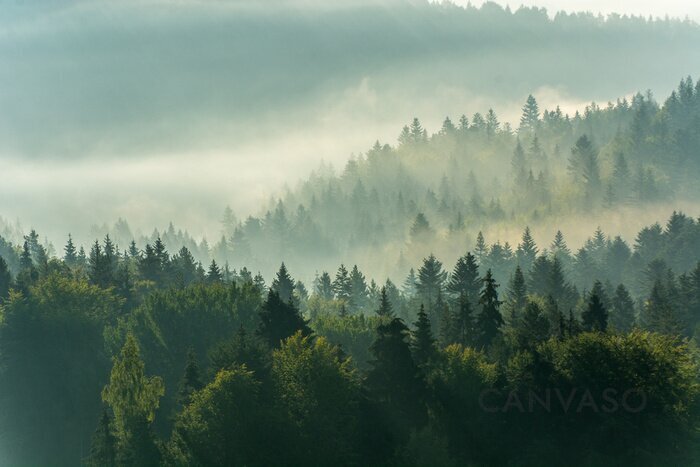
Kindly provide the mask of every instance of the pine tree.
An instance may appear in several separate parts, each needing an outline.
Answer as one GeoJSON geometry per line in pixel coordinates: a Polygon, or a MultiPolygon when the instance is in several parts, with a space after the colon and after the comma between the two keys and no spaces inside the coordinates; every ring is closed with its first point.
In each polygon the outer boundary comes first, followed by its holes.
{"type": "Polygon", "coordinates": [[[507,304],[508,308],[510,325],[513,326],[516,322],[518,316],[524,309],[527,303],[527,289],[525,279],[520,266],[516,266],[515,272],[509,284],[508,293],[508,300],[507,304]]]}
{"type": "Polygon", "coordinates": [[[442,269],[442,264],[432,253],[428,258],[424,259],[423,264],[418,272],[417,292],[419,297],[423,304],[427,306],[428,312],[432,314],[434,306],[439,297],[443,294],[445,282],[448,274],[442,269]]]}
{"type": "Polygon", "coordinates": [[[473,308],[467,296],[463,295],[460,298],[458,311],[455,317],[453,318],[457,332],[458,343],[464,346],[471,346],[475,344],[477,335],[476,324],[475,318],[473,312],[473,308]]]}
{"type": "Polygon", "coordinates": [[[408,275],[404,281],[402,288],[403,294],[410,298],[412,298],[417,292],[417,284],[418,280],[415,273],[415,269],[411,268],[408,275]]]}
{"type": "Polygon", "coordinates": [[[277,292],[281,300],[287,302],[292,301],[295,283],[288,271],[283,261],[271,285],[271,290],[277,292]]]}
{"type": "Polygon", "coordinates": [[[518,263],[524,271],[529,271],[536,258],[538,251],[536,244],[531,234],[529,227],[526,227],[523,233],[521,243],[517,246],[516,255],[518,263]]]}
{"type": "Polygon", "coordinates": [[[604,304],[604,297],[601,296],[602,284],[597,280],[589,296],[587,308],[582,312],[582,322],[584,330],[589,331],[593,331],[606,332],[608,321],[608,312],[604,304]]]}
{"type": "Polygon", "coordinates": [[[141,254],[141,253],[138,248],[137,249],[136,243],[133,239],[130,243],[128,251],[131,258],[139,258],[141,254]]]}
{"type": "Polygon", "coordinates": [[[343,264],[341,264],[336,274],[335,279],[333,283],[333,290],[335,294],[336,299],[349,303],[352,293],[352,284],[349,273],[343,264]]]}
{"type": "Polygon", "coordinates": [[[427,219],[424,214],[419,212],[416,216],[411,228],[410,232],[411,240],[414,242],[422,242],[426,241],[430,239],[433,232],[427,219]]]}
{"type": "Polygon", "coordinates": [[[628,332],[635,326],[635,314],[634,301],[626,288],[623,284],[619,284],[615,291],[615,294],[612,300],[612,309],[610,315],[610,323],[615,330],[622,332],[628,332]]]}
{"type": "Polygon", "coordinates": [[[660,280],[657,280],[652,288],[650,295],[645,304],[643,323],[648,330],[670,335],[680,335],[683,329],[683,325],[676,312],[670,299],[668,289],[660,280]]]}
{"type": "Polygon", "coordinates": [[[600,193],[600,188],[601,184],[599,163],[598,158],[598,152],[587,135],[583,135],[577,141],[575,145],[572,149],[572,153],[569,162],[569,170],[575,181],[584,187],[587,200],[590,202],[593,196],[600,193]]]}
{"type": "Polygon", "coordinates": [[[476,304],[478,300],[479,291],[481,287],[481,279],[479,275],[478,267],[475,256],[468,252],[466,255],[459,258],[450,277],[447,289],[457,300],[463,293],[472,304],[476,304]]]}
{"type": "Polygon", "coordinates": [[[333,299],[333,291],[332,282],[330,276],[325,270],[321,275],[316,283],[315,290],[316,295],[317,295],[325,300],[329,300],[333,299]]]}
{"type": "Polygon", "coordinates": [[[292,301],[286,301],[282,300],[278,292],[271,288],[269,292],[266,300],[263,304],[259,313],[260,321],[258,333],[268,344],[272,348],[278,348],[282,341],[300,330],[304,336],[311,335],[311,330],[308,326],[308,322],[304,319],[292,301]]]}
{"type": "Polygon", "coordinates": [[[482,265],[488,251],[485,241],[484,237],[481,231],[478,231],[474,252],[476,259],[479,265],[482,265]]]}
{"type": "Polygon", "coordinates": [[[422,304],[417,316],[417,320],[414,324],[415,330],[412,332],[411,347],[414,360],[419,366],[426,366],[434,356],[436,349],[436,342],[433,336],[430,322],[422,304]]]}
{"type": "Polygon", "coordinates": [[[521,131],[535,131],[539,124],[539,108],[536,99],[531,95],[529,95],[524,106],[522,110],[522,114],[520,122],[520,127],[521,131]]]}
{"type": "Polygon", "coordinates": [[[383,286],[380,291],[380,296],[379,307],[376,312],[379,317],[386,318],[393,318],[394,314],[392,305],[388,298],[387,294],[387,290],[386,286],[383,286]]]}
{"type": "Polygon", "coordinates": [[[354,265],[350,275],[350,279],[351,287],[350,285],[351,297],[350,302],[356,311],[367,306],[368,296],[368,289],[365,277],[358,269],[357,265],[354,265]]]}
{"type": "Polygon", "coordinates": [[[198,364],[196,355],[192,347],[188,351],[183,377],[181,381],[178,396],[178,403],[183,406],[188,405],[190,402],[193,394],[204,386],[201,380],[200,370],[198,364]]]}
{"type": "Polygon", "coordinates": [[[34,264],[32,258],[30,250],[28,240],[24,240],[22,251],[20,255],[20,268],[23,270],[28,270],[32,268],[34,264]]]}
{"type": "Polygon", "coordinates": [[[489,269],[486,275],[483,279],[483,288],[480,297],[481,312],[478,315],[476,324],[479,337],[479,345],[483,348],[488,347],[499,334],[501,326],[504,324],[503,319],[499,310],[501,303],[498,299],[498,295],[497,291],[498,285],[493,277],[491,270],[489,269]]]}
{"type": "Polygon", "coordinates": [[[544,341],[549,337],[550,327],[549,321],[544,315],[540,307],[534,302],[529,302],[526,307],[516,326],[516,339],[520,347],[526,349],[532,349],[540,342],[544,341]]]}
{"type": "Polygon", "coordinates": [[[86,460],[86,464],[91,467],[112,467],[116,466],[116,454],[117,448],[116,443],[116,439],[112,432],[112,421],[107,410],[103,409],[97,428],[93,434],[89,457],[86,460]]]}
{"type": "Polygon", "coordinates": [[[213,284],[222,282],[222,274],[220,269],[215,260],[212,260],[208,269],[206,278],[207,282],[213,284]]]}
{"type": "Polygon", "coordinates": [[[7,263],[4,258],[0,255],[0,303],[8,297],[10,288],[12,284],[12,276],[7,263]]]}
{"type": "Polygon", "coordinates": [[[73,242],[71,234],[69,234],[67,243],[64,249],[64,262],[70,267],[75,267],[77,263],[77,250],[73,242]]]}
{"type": "Polygon", "coordinates": [[[409,343],[410,331],[400,318],[394,318],[389,322],[378,326],[375,340],[370,347],[373,358],[370,362],[370,368],[367,374],[366,383],[368,388],[376,399],[378,403],[386,407],[386,422],[399,433],[403,432],[403,437],[406,441],[412,427],[420,426],[425,419],[426,415],[423,400],[424,388],[419,376],[418,367],[413,359],[409,343]]]}

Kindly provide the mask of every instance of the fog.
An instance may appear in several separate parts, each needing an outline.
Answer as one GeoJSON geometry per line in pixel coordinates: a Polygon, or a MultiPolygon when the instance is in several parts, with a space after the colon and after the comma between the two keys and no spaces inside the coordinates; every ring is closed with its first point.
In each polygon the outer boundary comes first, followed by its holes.
{"type": "MultiPolygon", "coordinates": [[[[396,0],[335,3],[303,1],[253,2],[51,2],[9,6],[0,21],[0,150],[3,179],[0,189],[0,215],[11,223],[18,219],[25,230],[31,226],[60,245],[68,232],[87,243],[92,225],[113,224],[117,218],[126,218],[133,229],[147,234],[172,222],[199,238],[216,239],[220,234],[220,217],[225,205],[231,205],[239,219],[262,212],[262,206],[324,161],[341,170],[350,155],[364,153],[376,140],[394,145],[402,126],[417,115],[430,132],[437,131],[446,114],[454,119],[493,108],[502,120],[516,127],[524,99],[532,92],[544,109],[558,106],[570,115],[594,100],[601,104],[651,88],[658,96],[666,96],[681,78],[698,70],[700,29],[694,24],[614,20],[604,23],[584,19],[552,22],[543,11],[523,10],[512,16],[491,3],[477,10],[396,0]]],[[[562,8],[578,10],[579,4],[562,4],[562,8]]]]}

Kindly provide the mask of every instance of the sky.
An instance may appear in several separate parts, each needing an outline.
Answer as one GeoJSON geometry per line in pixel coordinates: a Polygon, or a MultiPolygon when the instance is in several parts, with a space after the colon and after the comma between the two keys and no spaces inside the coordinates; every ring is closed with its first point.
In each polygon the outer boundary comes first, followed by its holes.
{"type": "MultiPolygon", "coordinates": [[[[693,21],[700,22],[700,2],[693,0],[668,0],[662,1],[654,0],[525,0],[518,1],[507,1],[498,3],[510,5],[511,8],[516,8],[521,5],[541,7],[545,7],[550,15],[562,10],[569,12],[576,11],[589,11],[606,15],[611,13],[628,14],[659,17],[669,16],[684,19],[686,16],[693,21]]],[[[479,6],[485,2],[481,0],[454,0],[453,4],[464,5],[470,3],[475,6],[479,6]]]]}

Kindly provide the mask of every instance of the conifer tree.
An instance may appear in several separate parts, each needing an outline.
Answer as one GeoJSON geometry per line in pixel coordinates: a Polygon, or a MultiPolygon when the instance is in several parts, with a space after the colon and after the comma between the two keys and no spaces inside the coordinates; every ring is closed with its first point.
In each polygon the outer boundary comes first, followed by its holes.
{"type": "Polygon", "coordinates": [[[412,298],[417,292],[417,286],[418,280],[415,273],[415,269],[411,268],[408,275],[404,281],[402,288],[403,294],[410,298],[412,298]]]}
{"type": "Polygon", "coordinates": [[[522,270],[520,266],[516,266],[515,272],[509,284],[508,293],[508,303],[507,301],[510,325],[513,326],[516,322],[518,316],[524,309],[527,303],[527,288],[522,270]]]}
{"type": "Polygon", "coordinates": [[[415,329],[412,333],[411,346],[414,360],[419,366],[423,366],[427,365],[434,355],[436,350],[436,342],[433,336],[430,322],[422,304],[417,316],[417,320],[414,324],[415,329]]]}
{"type": "Polygon", "coordinates": [[[531,95],[529,95],[524,106],[522,110],[522,115],[520,121],[520,129],[526,131],[534,131],[537,129],[539,122],[539,107],[535,98],[531,95]]]}
{"type": "Polygon", "coordinates": [[[71,234],[69,234],[67,243],[64,249],[64,262],[70,267],[75,267],[77,263],[77,250],[73,242],[71,234]]]}
{"type": "Polygon", "coordinates": [[[222,282],[222,273],[220,269],[215,260],[212,260],[208,269],[206,278],[207,282],[212,284],[214,283],[218,283],[222,282]]]}
{"type": "Polygon", "coordinates": [[[350,284],[351,297],[350,302],[355,309],[356,310],[361,309],[367,306],[368,296],[368,289],[365,277],[358,269],[357,265],[354,265],[350,275],[350,284]]]}
{"type": "Polygon", "coordinates": [[[593,331],[606,332],[608,321],[608,311],[604,304],[604,298],[601,292],[602,284],[597,280],[589,296],[587,308],[582,312],[582,322],[584,330],[589,331],[593,331]]]}
{"type": "Polygon", "coordinates": [[[281,300],[288,302],[292,300],[295,285],[294,281],[288,272],[283,261],[271,285],[271,289],[278,293],[281,300]]]}
{"type": "Polygon", "coordinates": [[[634,327],[636,319],[635,316],[635,312],[634,301],[626,288],[623,284],[619,284],[615,291],[612,301],[612,309],[610,315],[610,323],[615,330],[622,332],[628,332],[634,327]]]}
{"type": "Polygon", "coordinates": [[[483,279],[483,288],[480,297],[480,302],[481,310],[477,318],[476,324],[478,335],[478,342],[481,348],[488,347],[499,334],[501,326],[504,324],[503,319],[499,310],[501,303],[498,299],[498,295],[497,291],[498,285],[493,277],[491,270],[489,269],[486,275],[483,279]]]}
{"type": "Polygon", "coordinates": [[[485,258],[488,252],[488,249],[486,245],[484,237],[481,231],[478,231],[474,252],[475,257],[478,265],[482,265],[485,258]]]}
{"type": "Polygon", "coordinates": [[[188,351],[183,377],[181,381],[178,396],[178,403],[183,406],[188,405],[191,400],[192,394],[198,390],[202,389],[203,385],[198,364],[196,355],[192,347],[188,351]]]}
{"type": "Polygon", "coordinates": [[[523,271],[529,271],[535,261],[538,251],[536,244],[531,234],[529,227],[526,227],[523,233],[521,242],[518,245],[516,252],[517,260],[523,271]]]}
{"type": "Polygon", "coordinates": [[[475,256],[468,252],[467,254],[459,258],[450,277],[449,282],[446,289],[457,299],[463,295],[475,305],[478,301],[478,297],[481,286],[481,279],[479,275],[478,267],[475,256]]]}
{"type": "Polygon", "coordinates": [[[423,264],[418,272],[417,292],[423,304],[427,305],[428,312],[432,314],[434,305],[442,294],[444,290],[444,285],[448,274],[443,270],[441,262],[432,254],[428,258],[424,259],[423,264]]]}
{"type": "Polygon", "coordinates": [[[300,330],[304,336],[311,335],[311,330],[308,326],[308,322],[303,318],[295,305],[292,301],[283,301],[277,291],[271,288],[269,292],[266,300],[263,304],[259,313],[260,321],[258,329],[258,335],[262,337],[268,344],[272,348],[278,348],[282,341],[300,330]]]}
{"type": "Polygon", "coordinates": [[[335,279],[333,283],[333,290],[337,299],[349,303],[352,293],[352,284],[349,273],[343,264],[341,264],[336,274],[335,279]]]}
{"type": "Polygon", "coordinates": [[[418,368],[413,358],[409,342],[410,336],[410,331],[400,318],[394,318],[389,322],[378,326],[376,339],[370,347],[372,358],[366,380],[367,386],[380,405],[386,407],[386,422],[398,432],[403,432],[402,438],[407,439],[411,427],[420,426],[426,415],[423,403],[424,389],[419,376],[418,368]]]}
{"type": "Polygon", "coordinates": [[[387,290],[386,286],[383,286],[380,291],[380,296],[379,307],[376,312],[378,316],[385,318],[393,318],[394,314],[392,305],[388,298],[387,294],[387,290]]]}
{"type": "Polygon", "coordinates": [[[316,295],[317,295],[325,300],[331,300],[333,297],[333,292],[332,281],[328,272],[324,271],[321,275],[315,285],[315,291],[316,295]]]}
{"type": "Polygon", "coordinates": [[[115,437],[112,432],[112,421],[107,410],[103,409],[98,425],[93,435],[89,456],[86,460],[86,464],[91,467],[116,467],[116,453],[117,449],[115,437]]]}

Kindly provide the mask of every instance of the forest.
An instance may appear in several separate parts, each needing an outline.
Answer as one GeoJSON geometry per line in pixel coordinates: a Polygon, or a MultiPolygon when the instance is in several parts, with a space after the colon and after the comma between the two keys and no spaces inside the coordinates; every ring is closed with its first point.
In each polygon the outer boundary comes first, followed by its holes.
{"type": "Polygon", "coordinates": [[[109,236],[94,242],[87,253],[69,238],[61,256],[49,256],[33,231],[19,248],[4,241],[0,263],[0,357],[2,362],[0,439],[6,465],[319,465],[620,465],[689,465],[698,455],[699,394],[697,344],[700,327],[700,220],[675,211],[664,225],[655,224],[641,229],[631,246],[620,237],[610,238],[599,230],[574,253],[559,232],[550,245],[538,245],[526,228],[514,252],[506,255],[500,243],[487,244],[480,234],[475,249],[462,255],[451,268],[430,254],[397,285],[389,279],[368,279],[357,266],[340,265],[332,274],[324,271],[307,286],[282,264],[270,282],[243,267],[237,271],[196,261],[186,246],[171,254],[161,238],[139,250],[134,244],[120,252],[109,236]]]}
{"type": "Polygon", "coordinates": [[[507,7],[487,1],[475,6],[423,0],[274,0],[264,6],[250,0],[14,3],[0,17],[0,466],[619,466],[700,465],[700,80],[698,76],[700,27],[694,20],[507,7]]]}

